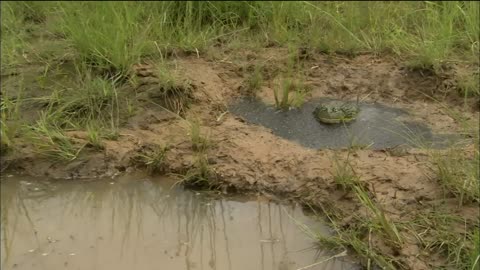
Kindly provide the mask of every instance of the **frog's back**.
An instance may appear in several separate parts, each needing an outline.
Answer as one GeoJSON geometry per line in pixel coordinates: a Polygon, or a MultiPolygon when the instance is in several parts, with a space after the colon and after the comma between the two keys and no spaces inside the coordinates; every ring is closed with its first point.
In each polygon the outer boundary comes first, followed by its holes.
{"type": "Polygon", "coordinates": [[[349,122],[355,119],[356,115],[359,113],[359,109],[357,105],[352,103],[347,102],[335,101],[327,101],[329,102],[324,102],[320,104],[315,109],[313,113],[317,120],[323,123],[333,124],[343,122],[349,122]]]}

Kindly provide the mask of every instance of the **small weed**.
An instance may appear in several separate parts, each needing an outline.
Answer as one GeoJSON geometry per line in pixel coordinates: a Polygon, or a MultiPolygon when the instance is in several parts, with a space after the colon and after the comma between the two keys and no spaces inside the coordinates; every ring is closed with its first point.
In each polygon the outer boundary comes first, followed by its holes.
{"type": "Polygon", "coordinates": [[[293,107],[298,108],[302,106],[307,92],[303,84],[297,82],[289,78],[284,78],[280,86],[280,91],[275,87],[274,92],[275,103],[276,107],[283,110],[287,110],[293,107]]]}
{"type": "Polygon", "coordinates": [[[168,109],[173,111],[178,114],[185,112],[189,105],[192,101],[192,87],[189,81],[185,79],[181,78],[177,70],[174,71],[164,64],[158,64],[155,68],[155,72],[154,76],[158,77],[158,87],[159,91],[152,93],[151,97],[157,100],[161,101],[162,105],[168,109]]]}
{"type": "Polygon", "coordinates": [[[406,61],[405,66],[410,70],[416,72],[420,72],[423,74],[432,74],[438,71],[439,67],[435,66],[434,65],[434,60],[431,58],[434,56],[428,56],[425,52],[420,55],[415,57],[412,57],[412,59],[406,61]]]}
{"type": "Polygon", "coordinates": [[[258,65],[256,65],[253,70],[249,75],[245,82],[244,86],[244,90],[246,94],[255,96],[257,92],[262,89],[261,88],[263,83],[262,66],[258,65]]]}
{"type": "Polygon", "coordinates": [[[95,124],[90,123],[88,124],[87,125],[87,136],[89,144],[95,149],[99,150],[104,149],[104,146],[102,142],[101,133],[100,135],[99,127],[95,124]]]}
{"type": "Polygon", "coordinates": [[[199,153],[196,157],[195,163],[193,168],[189,170],[182,180],[182,182],[189,186],[198,187],[210,187],[211,179],[213,176],[211,169],[209,165],[207,156],[203,153],[199,153]]]}
{"type": "Polygon", "coordinates": [[[290,103],[289,99],[290,89],[285,80],[281,86],[281,92],[278,91],[278,88],[275,88],[274,91],[275,104],[277,108],[286,110],[290,108],[290,103]],[[281,94],[281,98],[280,96],[281,94]]]}
{"type": "Polygon", "coordinates": [[[287,71],[282,77],[281,81],[278,87],[274,89],[274,93],[275,103],[276,107],[283,110],[287,110],[291,108],[298,108],[302,106],[304,102],[306,95],[309,90],[304,83],[306,77],[301,71],[301,67],[297,66],[299,61],[298,58],[298,50],[290,48],[291,52],[287,60],[287,71]]]}
{"type": "Polygon", "coordinates": [[[159,87],[165,91],[172,91],[176,89],[188,89],[189,87],[187,81],[181,78],[177,69],[173,69],[163,62],[156,65],[154,69],[154,76],[158,78],[159,87]]]}
{"type": "Polygon", "coordinates": [[[346,161],[342,162],[337,158],[336,158],[332,161],[334,161],[334,167],[333,178],[336,183],[341,186],[344,190],[348,190],[358,181],[357,176],[354,172],[352,167],[348,160],[348,157],[346,161]]]}
{"type": "Polygon", "coordinates": [[[137,109],[130,99],[126,99],[125,102],[127,110],[127,117],[131,117],[135,115],[137,110],[137,109]]]}
{"type": "Polygon", "coordinates": [[[114,128],[108,130],[103,133],[102,136],[104,139],[116,141],[120,136],[119,130],[118,129],[114,127],[114,128]]]}
{"type": "Polygon", "coordinates": [[[9,137],[11,132],[10,131],[7,124],[3,113],[2,113],[0,121],[0,155],[2,155],[8,151],[11,147],[12,146],[12,142],[10,138],[9,137]]]}
{"type": "Polygon", "coordinates": [[[467,99],[467,98],[475,96],[480,96],[480,75],[476,74],[471,74],[473,75],[460,75],[457,79],[457,83],[460,94],[465,97],[465,103],[467,99]]]}
{"type": "Polygon", "coordinates": [[[138,163],[146,167],[147,171],[151,174],[158,173],[164,173],[166,169],[165,159],[168,148],[155,145],[146,149],[144,154],[139,154],[133,159],[138,163]]]}
{"type": "Polygon", "coordinates": [[[203,135],[202,136],[200,122],[198,119],[196,119],[189,122],[190,131],[189,132],[193,150],[199,152],[203,152],[209,148],[210,144],[208,138],[203,135]]]}

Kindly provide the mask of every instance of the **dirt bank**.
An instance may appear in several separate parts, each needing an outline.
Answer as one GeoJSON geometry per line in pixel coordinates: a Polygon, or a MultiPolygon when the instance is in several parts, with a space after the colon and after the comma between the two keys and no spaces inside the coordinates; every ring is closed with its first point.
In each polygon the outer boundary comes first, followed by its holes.
{"type": "MultiPolygon", "coordinates": [[[[249,124],[244,120],[229,113],[227,107],[236,98],[245,95],[245,81],[256,65],[263,65],[263,85],[256,95],[267,103],[274,104],[273,90],[279,78],[286,71],[287,51],[276,47],[257,51],[223,52],[213,57],[184,56],[172,60],[193,89],[188,107],[182,108],[181,118],[150,102],[148,93],[155,92],[155,78],[148,72],[149,66],[145,63],[137,74],[142,82],[135,87],[127,84],[119,89],[137,98],[139,107],[136,114],[125,120],[117,140],[104,140],[104,150],[97,150],[87,145],[76,160],[67,163],[54,161],[38,156],[27,140],[19,138],[15,143],[15,149],[2,158],[3,173],[15,173],[62,178],[87,178],[116,175],[143,168],[134,162],[134,156],[151,150],[154,145],[168,146],[163,172],[183,175],[195,168],[198,154],[193,150],[188,123],[184,119],[199,119],[202,133],[208,135],[209,147],[205,152],[213,186],[223,189],[251,190],[277,196],[283,199],[293,199],[315,206],[329,206],[338,211],[345,224],[351,222],[353,214],[365,215],[365,210],[355,196],[339,187],[334,180],[335,160],[345,160],[349,150],[314,150],[276,136],[266,128],[249,124]]],[[[478,121],[478,99],[469,99],[469,108],[462,108],[464,100],[454,92],[453,74],[461,69],[453,67],[441,75],[423,74],[417,71],[409,71],[393,60],[364,54],[353,58],[310,53],[308,58],[300,60],[305,77],[304,83],[309,90],[305,98],[330,97],[354,100],[358,93],[364,102],[376,102],[408,110],[415,119],[426,123],[434,132],[461,131],[461,125],[445,112],[445,106],[458,109],[467,120],[478,121]],[[426,95],[442,100],[434,101],[426,95]]],[[[457,200],[444,200],[445,194],[428,167],[428,150],[414,148],[399,152],[394,149],[375,150],[359,149],[348,157],[357,175],[376,201],[382,206],[390,219],[403,223],[411,222],[419,213],[427,213],[440,206],[469,220],[479,220],[477,205],[468,203],[459,209],[457,200]]],[[[407,236],[404,244],[396,249],[390,248],[379,236],[372,239],[382,252],[397,259],[406,269],[431,269],[445,262],[445,256],[424,251],[418,239],[407,236]]],[[[87,132],[73,131],[67,134],[77,144],[87,144],[87,132]]],[[[464,153],[469,154],[475,146],[467,145],[464,153]]],[[[14,76],[9,76],[6,80],[15,80],[14,76]]],[[[35,92],[31,89],[26,94],[35,92]]]]}

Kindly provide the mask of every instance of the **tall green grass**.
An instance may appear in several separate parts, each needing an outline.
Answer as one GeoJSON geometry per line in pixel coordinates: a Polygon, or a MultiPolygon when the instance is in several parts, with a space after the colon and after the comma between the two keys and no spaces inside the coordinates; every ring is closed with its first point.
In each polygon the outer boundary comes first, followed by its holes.
{"type": "Polygon", "coordinates": [[[373,231],[382,233],[385,239],[394,247],[400,247],[404,241],[394,221],[390,220],[386,215],[381,205],[371,198],[371,193],[368,188],[364,187],[365,184],[360,181],[360,177],[356,173],[349,159],[350,155],[349,152],[346,160],[341,160],[335,156],[333,160],[334,164],[333,173],[332,171],[333,180],[345,190],[350,191],[356,196],[358,200],[369,212],[370,230],[373,231]]]}
{"type": "Polygon", "coordinates": [[[447,193],[451,193],[458,197],[460,206],[466,202],[480,202],[480,186],[479,179],[480,155],[477,148],[474,151],[473,157],[467,157],[456,148],[452,148],[446,153],[433,153],[432,158],[433,168],[437,175],[438,180],[447,193]]]}
{"type": "Polygon", "coordinates": [[[6,68],[17,64],[22,61],[22,55],[26,47],[25,41],[26,33],[21,14],[20,6],[12,3],[1,2],[0,6],[1,8],[1,69],[3,73],[6,68]]]}
{"type": "Polygon", "coordinates": [[[479,237],[479,225],[478,221],[469,222],[457,214],[445,212],[440,206],[439,208],[425,214],[421,214],[415,219],[410,222],[406,225],[415,231],[415,237],[419,240],[423,248],[433,253],[440,253],[446,258],[445,269],[475,270],[480,268],[480,257],[479,250],[480,246],[479,237]],[[465,229],[460,230],[462,227],[465,229]]]}
{"type": "MultiPolygon", "coordinates": [[[[260,38],[265,44],[272,43],[282,46],[292,43],[309,46],[318,50],[353,54],[364,51],[377,53],[391,52],[406,58],[413,67],[438,69],[447,62],[464,60],[478,64],[479,48],[479,2],[454,1],[450,2],[344,2],[270,1],[256,2],[252,1],[196,2],[191,1],[179,2],[168,1],[156,2],[101,2],[52,2],[47,4],[52,15],[69,41],[83,59],[102,68],[126,72],[131,64],[146,56],[157,54],[161,50],[176,48],[198,52],[219,39],[228,40],[239,36],[260,38]]],[[[22,18],[42,16],[41,3],[22,5],[2,2],[2,35],[15,29],[21,29],[22,18]]],[[[13,38],[11,34],[4,46],[15,52],[13,38]]]]}
{"type": "MultiPolygon", "coordinates": [[[[396,269],[404,269],[398,258],[388,255],[376,246],[372,245],[370,239],[373,231],[374,225],[371,220],[356,216],[352,221],[356,225],[344,226],[338,223],[341,211],[338,209],[325,210],[327,209],[321,205],[322,211],[322,217],[325,216],[329,219],[331,227],[335,230],[335,234],[331,236],[327,236],[322,232],[318,233],[307,226],[296,220],[292,217],[295,221],[308,236],[317,241],[319,248],[324,249],[328,249],[334,251],[345,251],[352,250],[360,257],[362,265],[367,267],[365,269],[375,269],[375,266],[382,269],[387,269],[391,270],[396,269]]],[[[313,209],[312,209],[315,214],[317,212],[313,209]]]]}
{"type": "Polygon", "coordinates": [[[17,89],[16,97],[12,97],[6,93],[1,95],[0,106],[0,143],[1,153],[4,153],[8,150],[12,148],[13,144],[13,140],[21,128],[20,117],[20,109],[24,101],[24,89],[23,78],[21,78],[19,87],[17,89]]]}
{"type": "Polygon", "coordinates": [[[62,26],[62,30],[84,61],[98,68],[103,71],[118,72],[126,73],[130,67],[131,64],[137,62],[145,51],[150,24],[149,23],[150,18],[143,18],[145,9],[143,5],[133,2],[64,2],[59,4],[59,8],[62,13],[60,21],[62,26]]]}
{"type": "Polygon", "coordinates": [[[161,55],[171,48],[179,48],[192,51],[198,51],[228,28],[232,29],[246,16],[242,14],[242,5],[235,2],[129,2],[116,3],[108,1],[106,2],[92,2],[64,3],[60,4],[62,30],[85,61],[103,70],[127,73],[131,65],[139,61],[143,57],[159,54],[161,55]]]}

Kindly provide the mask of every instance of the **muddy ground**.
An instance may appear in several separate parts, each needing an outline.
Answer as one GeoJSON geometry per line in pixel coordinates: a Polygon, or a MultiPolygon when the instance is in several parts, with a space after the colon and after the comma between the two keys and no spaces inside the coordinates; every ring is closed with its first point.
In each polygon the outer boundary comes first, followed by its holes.
{"type": "MultiPolygon", "coordinates": [[[[245,81],[256,65],[263,65],[263,86],[256,96],[269,105],[274,103],[273,89],[287,67],[288,50],[279,48],[265,48],[257,51],[223,51],[207,56],[187,55],[171,58],[176,68],[192,87],[192,99],[181,116],[186,119],[200,118],[203,133],[208,135],[210,146],[206,152],[209,164],[214,174],[211,180],[214,186],[228,192],[238,190],[260,192],[282,200],[291,199],[315,206],[334,205],[346,225],[351,219],[352,213],[362,215],[365,211],[354,195],[342,190],[333,180],[334,153],[346,158],[348,150],[310,149],[276,136],[267,128],[250,124],[243,119],[228,112],[228,105],[246,94],[245,81]]],[[[465,101],[456,93],[455,74],[465,67],[453,67],[441,74],[409,70],[393,59],[368,55],[349,57],[312,53],[299,60],[309,91],[305,99],[327,97],[354,100],[358,93],[364,102],[375,102],[409,111],[415,120],[425,122],[434,132],[461,131],[461,125],[447,114],[444,106],[456,109],[478,126],[478,98],[469,99],[467,108],[463,107],[465,101]],[[427,96],[432,96],[442,102],[435,101],[427,96]]],[[[195,165],[195,157],[186,123],[183,119],[150,102],[155,101],[156,79],[149,74],[150,63],[142,63],[133,70],[141,83],[134,87],[128,83],[118,89],[137,99],[137,113],[124,121],[118,140],[105,140],[105,150],[97,150],[86,147],[77,159],[68,163],[56,162],[37,156],[28,142],[20,138],[15,142],[16,150],[3,157],[4,173],[20,173],[29,175],[76,179],[118,175],[143,168],[132,160],[139,153],[147,151],[154,145],[169,145],[165,166],[165,173],[184,174],[195,165]]],[[[427,149],[411,148],[399,154],[389,149],[374,150],[357,149],[351,158],[355,171],[392,220],[406,222],[414,218],[418,212],[427,213],[438,206],[472,220],[478,220],[478,209],[475,203],[458,208],[458,200],[444,200],[445,194],[430,170],[427,149]]],[[[417,239],[411,238],[397,251],[387,247],[379,237],[371,240],[386,253],[396,257],[407,269],[430,269],[443,262],[443,257],[423,252],[417,239]]],[[[67,134],[78,144],[87,142],[86,131],[74,131],[67,134]]],[[[29,72],[42,72],[41,68],[36,71],[30,64],[19,68],[16,73],[29,72]]],[[[10,80],[16,80],[16,75],[2,76],[2,85],[8,85],[10,80]]],[[[27,94],[38,95],[37,86],[27,86],[27,94]]],[[[465,146],[465,154],[473,152],[473,143],[465,146]]],[[[32,107],[32,115],[39,108],[32,107]]]]}

